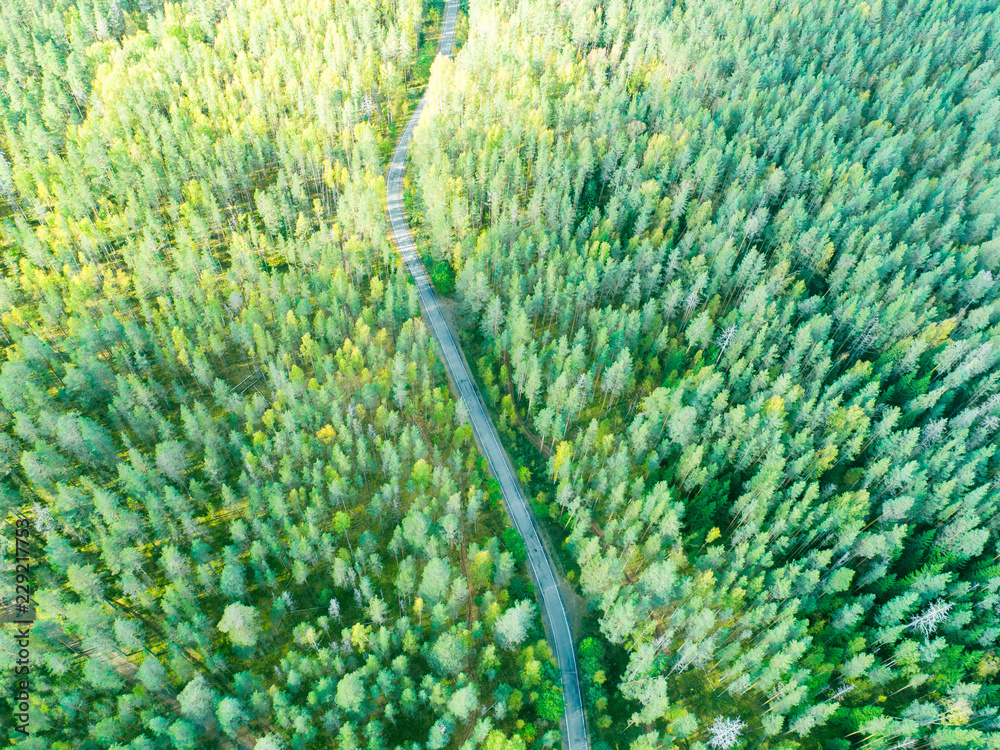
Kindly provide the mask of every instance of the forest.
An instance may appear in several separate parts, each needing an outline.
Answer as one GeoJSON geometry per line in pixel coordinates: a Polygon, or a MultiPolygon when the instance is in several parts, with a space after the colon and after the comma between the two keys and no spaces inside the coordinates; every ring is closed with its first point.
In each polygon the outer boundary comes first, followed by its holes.
{"type": "Polygon", "coordinates": [[[468,43],[430,82],[431,113],[416,137],[411,198],[431,262],[442,264],[477,374],[510,446],[533,476],[530,489],[593,615],[579,652],[594,747],[669,748],[1000,748],[1000,512],[1000,368],[999,230],[1000,16],[995,3],[966,0],[660,2],[501,0],[471,3],[468,43]]]}
{"type": "Polygon", "coordinates": [[[462,0],[454,59],[435,58],[443,0],[11,0],[0,4],[0,508],[3,515],[0,726],[10,745],[31,750],[537,749],[562,747],[563,687],[519,538],[445,371],[387,227],[385,173],[395,141],[426,87],[427,101],[410,153],[405,205],[422,255],[578,610],[573,619],[590,742],[595,750],[1000,750],[1000,147],[1000,10],[992,0],[629,0],[462,0]],[[15,527],[30,518],[31,666],[27,731],[16,728],[15,527]]]}
{"type": "MultiPolygon", "coordinates": [[[[42,750],[240,748],[554,747],[558,743],[562,696],[516,535],[512,535],[459,404],[452,397],[415,299],[387,238],[382,202],[384,154],[431,68],[440,4],[249,0],[233,4],[125,5],[100,1],[3,4],[3,236],[0,500],[5,517],[21,512],[32,519],[31,722],[25,735],[13,723],[15,631],[4,603],[2,733],[14,746],[42,750]]],[[[13,553],[4,555],[5,582],[12,579],[13,553]]]]}

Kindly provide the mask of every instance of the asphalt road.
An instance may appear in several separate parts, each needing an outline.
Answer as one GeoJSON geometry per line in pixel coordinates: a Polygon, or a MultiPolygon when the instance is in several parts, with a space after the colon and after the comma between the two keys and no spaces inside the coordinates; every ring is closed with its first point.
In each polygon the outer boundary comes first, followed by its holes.
{"type": "MultiPolygon", "coordinates": [[[[552,562],[541,540],[533,514],[525,498],[515,472],[500,442],[477,387],[465,363],[457,340],[440,311],[438,299],[425,268],[416,250],[403,208],[402,185],[408,149],[426,100],[424,94],[394,149],[387,177],[388,216],[396,244],[408,269],[415,281],[425,321],[440,346],[440,354],[453,385],[466,406],[476,440],[502,490],[503,499],[508,515],[525,542],[530,570],[548,626],[552,648],[561,670],[566,711],[563,723],[563,745],[566,750],[584,750],[590,747],[581,695],[573,638],[552,562]]],[[[451,56],[459,1],[447,0],[438,55],[451,56]]]]}

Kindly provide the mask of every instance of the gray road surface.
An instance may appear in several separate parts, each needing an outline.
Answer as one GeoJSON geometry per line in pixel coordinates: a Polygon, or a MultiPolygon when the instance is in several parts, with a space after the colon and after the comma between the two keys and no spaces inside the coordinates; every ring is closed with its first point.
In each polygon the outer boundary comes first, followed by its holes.
{"type": "MultiPolygon", "coordinates": [[[[549,628],[552,648],[561,670],[566,711],[563,723],[563,745],[566,750],[588,750],[590,746],[580,689],[573,638],[552,562],[541,540],[533,514],[525,498],[514,470],[503,448],[477,388],[461,354],[459,345],[439,308],[438,298],[416,249],[403,209],[402,186],[408,149],[425,104],[426,94],[420,101],[399,140],[392,157],[387,177],[388,214],[395,241],[409,271],[415,280],[425,321],[440,346],[441,356],[451,381],[467,408],[476,440],[502,490],[505,507],[515,527],[525,541],[529,566],[549,628]]],[[[451,56],[459,0],[447,0],[438,54],[451,56]]]]}

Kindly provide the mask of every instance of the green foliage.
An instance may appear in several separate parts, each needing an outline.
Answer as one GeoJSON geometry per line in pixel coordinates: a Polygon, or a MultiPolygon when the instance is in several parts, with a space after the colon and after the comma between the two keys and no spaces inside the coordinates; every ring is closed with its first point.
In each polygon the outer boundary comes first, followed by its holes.
{"type": "Polygon", "coordinates": [[[514,528],[508,528],[504,530],[503,538],[505,547],[513,556],[518,565],[525,564],[527,557],[527,551],[523,540],[514,528]]]}
{"type": "Polygon", "coordinates": [[[869,3],[805,0],[787,5],[750,1],[720,10],[707,2],[548,6],[536,0],[503,0],[472,12],[470,42],[429,86],[436,108],[419,130],[412,149],[419,214],[433,255],[456,270],[454,296],[497,429],[544,496],[558,504],[550,530],[564,541],[608,655],[623,653],[621,670],[581,654],[585,698],[596,737],[615,745],[652,746],[679,727],[703,745],[716,715],[742,719],[750,745],[823,747],[846,736],[885,744],[973,742],[967,730],[995,739],[996,673],[979,667],[996,642],[996,578],[981,573],[997,556],[1000,320],[995,94],[996,5],[981,0],[869,3]],[[916,700],[936,707],[934,720],[909,718],[916,700]],[[974,698],[945,698],[961,684],[976,685],[974,698]],[[944,711],[953,711],[957,724],[932,728],[944,711]]]}
{"type": "MultiPolygon", "coordinates": [[[[40,617],[32,631],[32,747],[237,748],[402,747],[515,734],[527,719],[542,733],[555,729],[559,717],[541,718],[530,704],[484,716],[485,699],[523,670],[522,648],[497,649],[492,624],[507,605],[511,581],[527,575],[495,536],[507,523],[467,426],[462,425],[415,296],[387,239],[381,187],[393,123],[407,115],[421,35],[434,31],[422,2],[359,2],[109,3],[45,1],[4,4],[0,33],[5,58],[0,75],[0,338],[0,507],[32,518],[33,583],[40,617]],[[475,686],[467,678],[477,664],[487,665],[475,686]]],[[[12,714],[13,672],[5,677],[0,710],[12,714]]],[[[538,691],[555,691],[555,674],[538,669],[538,691]]],[[[519,622],[534,636],[538,622],[519,622]]]]}
{"type": "MultiPolygon", "coordinates": [[[[415,207],[434,286],[456,302],[496,424],[569,555],[592,619],[579,652],[584,695],[597,743],[644,749],[675,738],[705,747],[715,716],[741,717],[749,746],[846,750],[854,739],[875,746],[992,747],[996,741],[1000,385],[996,5],[985,0],[741,2],[720,9],[709,3],[472,3],[468,41],[455,63],[433,63],[441,2],[90,2],[15,0],[0,8],[0,337],[0,508],[32,516],[36,579],[31,747],[344,747],[552,747],[563,700],[527,586],[524,541],[505,524],[501,497],[457,412],[409,281],[388,241],[382,201],[385,160],[433,65],[436,72],[413,152],[415,207]]],[[[0,707],[9,716],[14,686],[8,676],[0,707]]]]}
{"type": "Polygon", "coordinates": [[[455,282],[455,275],[449,263],[443,260],[434,264],[431,274],[431,280],[435,287],[438,293],[446,297],[450,297],[454,294],[455,282]]]}
{"type": "Polygon", "coordinates": [[[544,719],[557,724],[561,718],[565,710],[565,706],[562,696],[562,690],[553,685],[548,689],[541,693],[537,702],[537,706],[538,715],[544,719]]]}

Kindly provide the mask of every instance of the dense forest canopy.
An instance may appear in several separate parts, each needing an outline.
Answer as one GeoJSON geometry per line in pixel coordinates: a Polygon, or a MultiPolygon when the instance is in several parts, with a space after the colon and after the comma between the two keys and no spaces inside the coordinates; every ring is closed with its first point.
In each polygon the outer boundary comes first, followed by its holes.
{"type": "MultiPolygon", "coordinates": [[[[31,719],[27,738],[13,727],[15,674],[4,665],[3,734],[20,747],[78,749],[412,747],[554,747],[563,700],[516,534],[512,534],[460,406],[451,396],[415,297],[386,238],[381,176],[398,120],[405,117],[429,68],[441,6],[410,2],[250,2],[228,4],[10,3],[3,6],[3,173],[0,405],[0,500],[4,513],[29,515],[37,621],[32,627],[31,719]]],[[[16,652],[14,626],[0,629],[5,657],[16,652]]]]}
{"type": "Polygon", "coordinates": [[[431,108],[414,144],[414,195],[430,255],[447,266],[470,348],[478,352],[479,375],[512,444],[528,445],[555,533],[564,535],[599,627],[581,649],[591,722],[604,746],[803,748],[999,747],[1000,468],[1000,314],[998,208],[1000,201],[999,13],[994,2],[748,0],[738,3],[502,0],[470,4],[470,41],[430,82],[431,108]]]}
{"type": "MultiPolygon", "coordinates": [[[[5,738],[30,750],[550,748],[560,745],[561,686],[517,536],[421,318],[417,295],[387,236],[384,176],[389,153],[426,83],[429,93],[406,180],[410,220],[490,407],[569,580],[585,602],[577,652],[594,748],[808,750],[1000,749],[1000,160],[1000,10],[989,0],[744,0],[719,4],[698,0],[470,0],[460,21],[456,59],[433,59],[443,6],[439,0],[11,0],[0,8],[0,510],[29,517],[34,609],[29,733],[13,728],[16,637],[6,591],[0,633],[5,738]]],[[[3,570],[12,581],[14,524],[8,522],[3,570]]]]}

